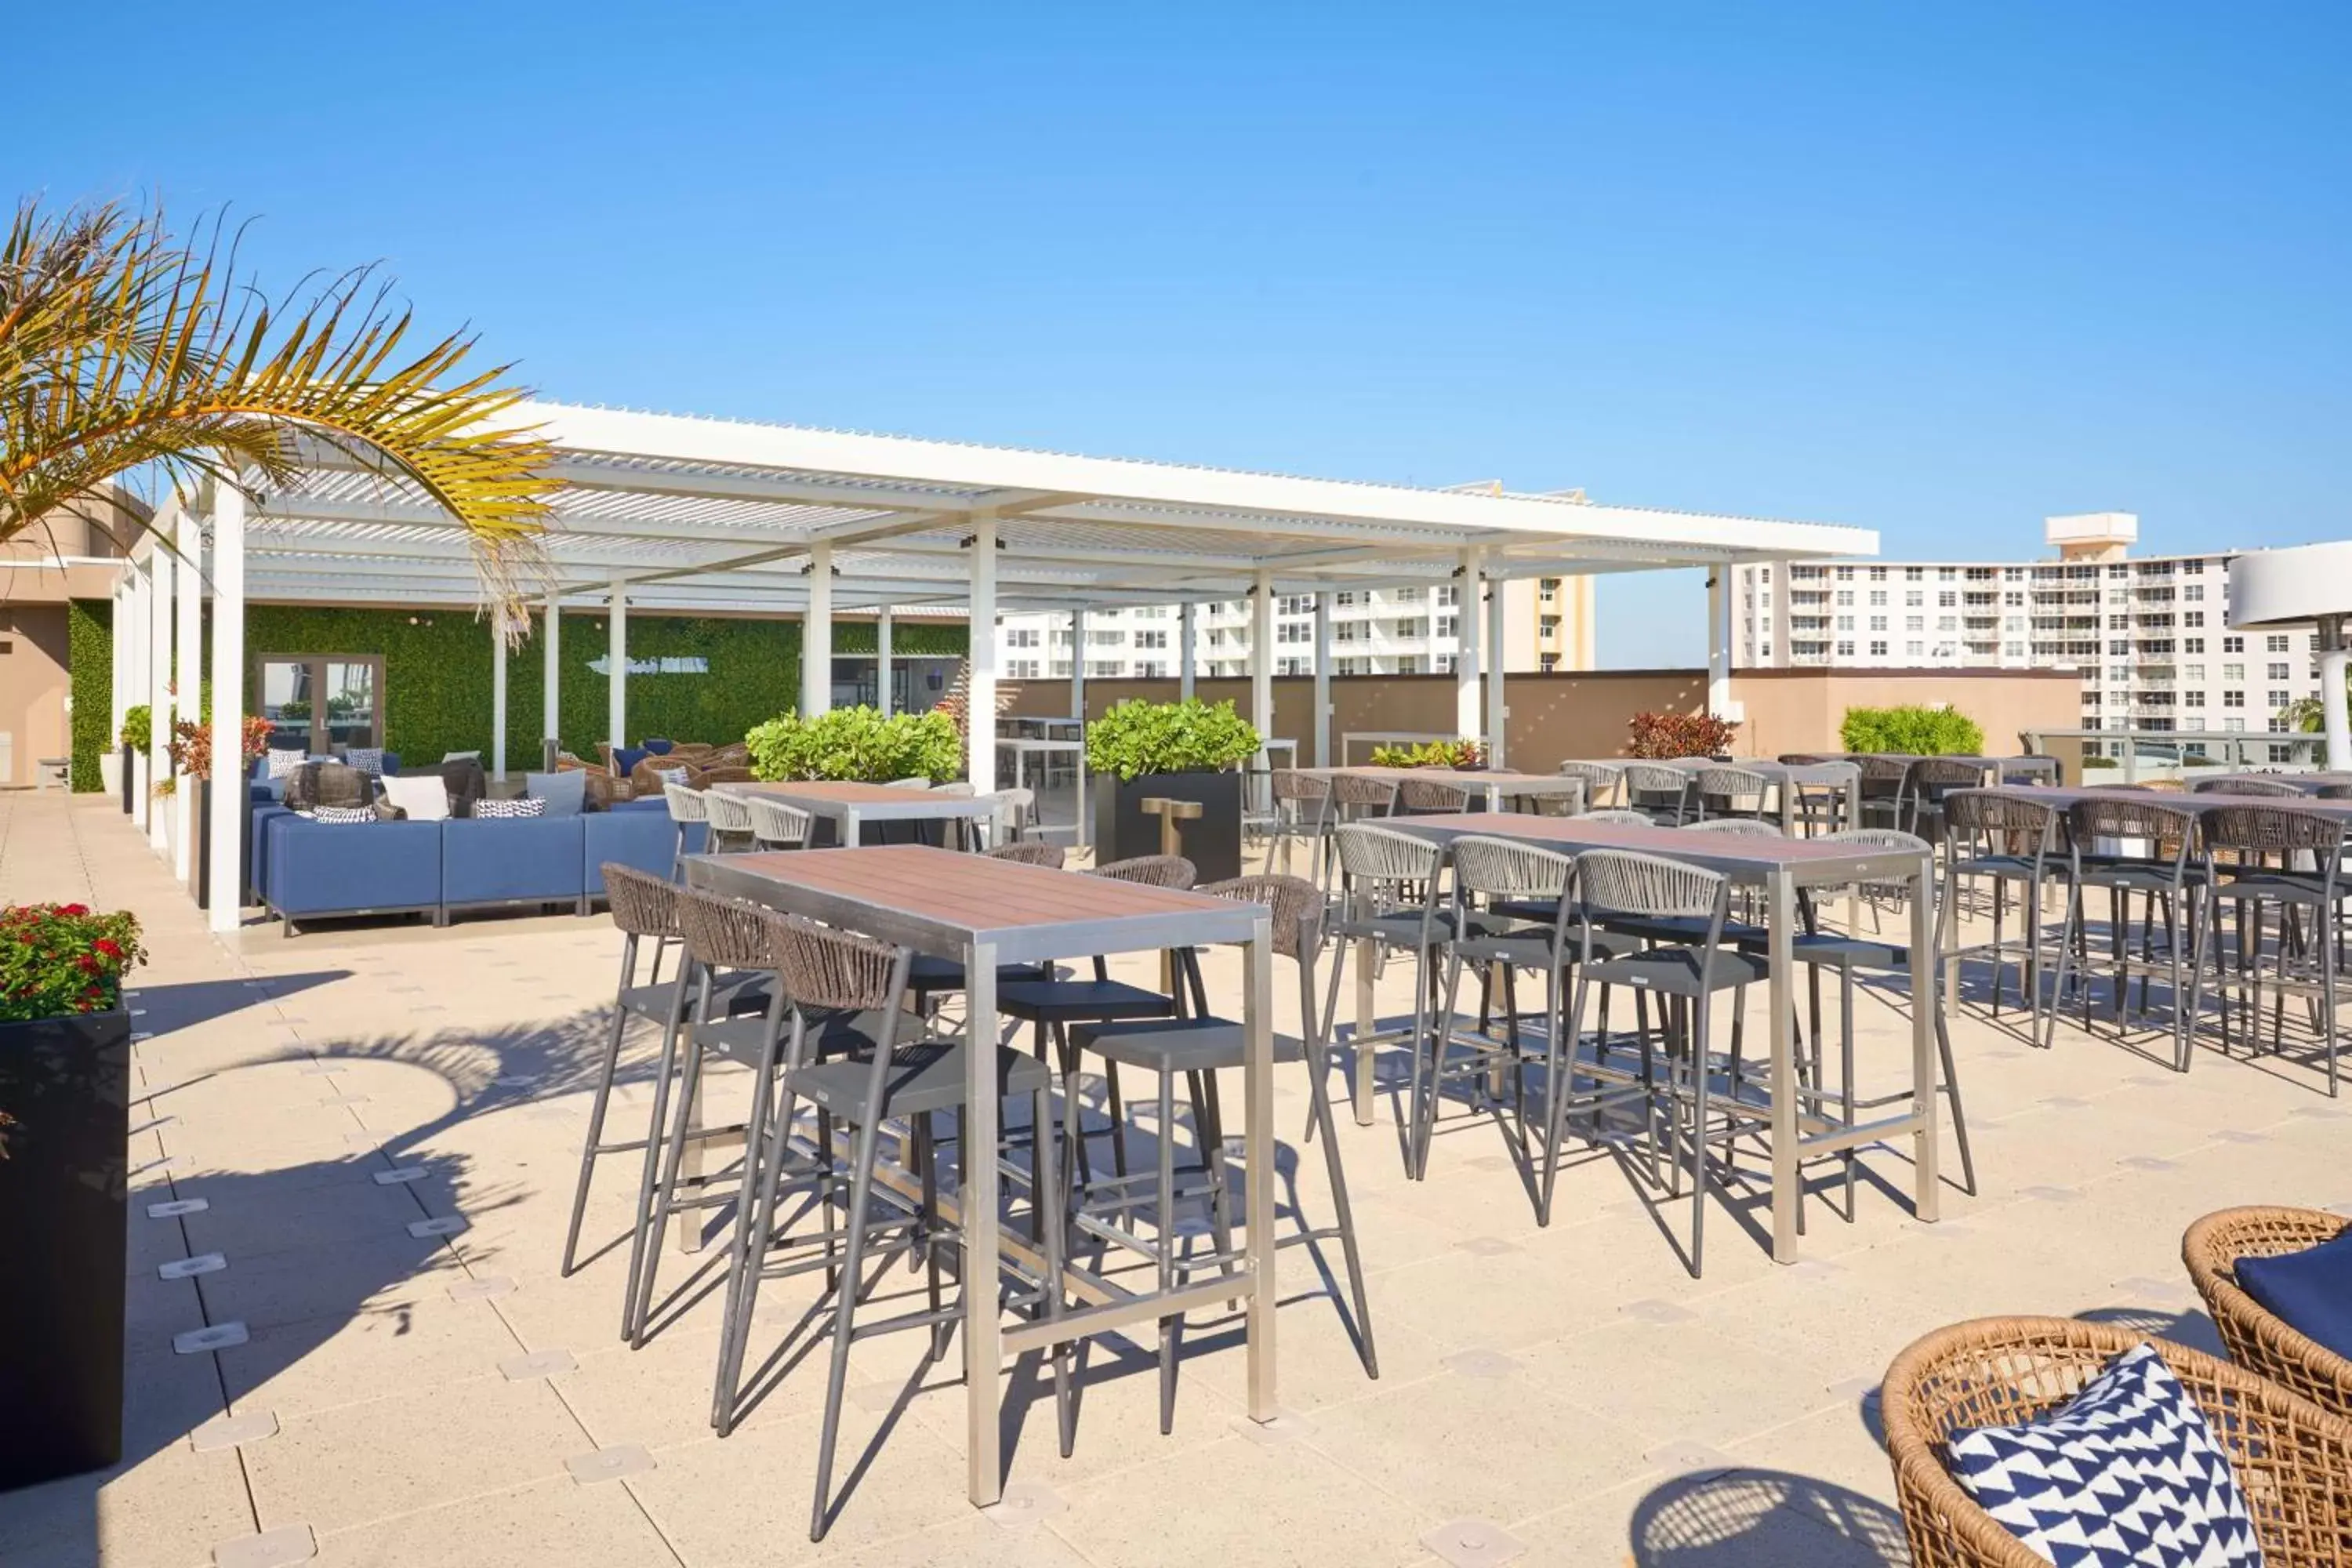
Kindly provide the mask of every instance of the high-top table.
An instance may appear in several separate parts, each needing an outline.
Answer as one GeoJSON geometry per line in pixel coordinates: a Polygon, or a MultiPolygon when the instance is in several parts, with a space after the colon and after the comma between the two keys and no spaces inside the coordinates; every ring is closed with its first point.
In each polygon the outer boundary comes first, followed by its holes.
{"type": "Polygon", "coordinates": [[[2313,771],[2297,773],[2237,773],[2222,774],[2184,773],[2181,781],[2193,790],[2200,787],[2227,793],[2228,785],[2242,779],[2294,788],[2304,795],[2317,795],[2323,789],[2352,784],[2352,773],[2313,771]]]}
{"type": "MultiPolygon", "coordinates": [[[[1866,848],[1820,839],[1724,835],[1663,827],[1514,814],[1466,814],[1402,817],[1381,825],[1445,845],[1470,834],[1500,837],[1567,852],[1615,848],[1656,855],[1723,874],[1738,884],[1763,889],[1768,908],[1771,1255],[1780,1263],[1797,1261],[1800,1163],[1807,1157],[1863,1146],[1907,1131],[1914,1137],[1914,1212],[1925,1223],[1938,1219],[1938,1068],[1933,1010],[1942,1005],[1934,960],[1936,880],[1933,854],[1866,848]],[[1796,895],[1800,889],[1864,883],[1913,885],[1908,956],[1912,1031],[1912,1089],[1908,1111],[1855,1126],[1809,1132],[1801,1128],[1794,1034],[1795,992],[1791,943],[1797,926],[1796,895]]],[[[1359,1052],[1357,1092],[1369,1098],[1368,1052],[1359,1052]]]]}
{"type": "MultiPolygon", "coordinates": [[[[1668,767],[1694,774],[1706,768],[1735,768],[1761,775],[1777,786],[1782,834],[1794,837],[1798,824],[1797,802],[1800,785],[1828,786],[1839,790],[1842,802],[1841,819],[1845,826],[1860,826],[1860,767],[1851,760],[1793,765],[1763,759],[1734,759],[1724,761],[1701,757],[1648,761],[1647,765],[1668,767]]],[[[1619,768],[1644,759],[1598,759],[1607,765],[1619,768]]]]}
{"type": "Polygon", "coordinates": [[[1271,912],[1266,907],[913,845],[688,857],[688,885],[764,904],[961,963],[966,979],[967,1040],[984,1043],[1000,1037],[995,979],[1001,964],[1076,959],[1199,944],[1239,944],[1244,950],[1245,1231],[1243,1270],[1162,1293],[1136,1291],[1074,1264],[1065,1267],[1066,1287],[1086,1305],[1058,1319],[1003,1323],[996,1289],[1007,1253],[1035,1273],[1043,1256],[1003,1230],[997,1163],[1000,1111],[994,1052],[970,1048],[958,1190],[939,1201],[961,1237],[967,1390],[968,1493],[976,1507],[998,1501],[1002,1482],[999,1424],[1004,1357],[1244,1297],[1249,1416],[1261,1423],[1276,1418],[1276,1172],[1274,1134],[1271,912]]]}
{"type": "Polygon", "coordinates": [[[993,816],[997,804],[991,796],[950,795],[935,791],[840,781],[801,781],[778,783],[727,782],[712,784],[711,790],[741,795],[761,795],[782,802],[834,825],[838,847],[859,847],[865,824],[985,819],[993,816]]]}
{"type": "Polygon", "coordinates": [[[1585,780],[1570,775],[1528,773],[1500,770],[1468,770],[1440,768],[1397,768],[1361,764],[1297,769],[1300,773],[1326,777],[1343,775],[1386,780],[1418,778],[1467,790],[1475,798],[1484,798],[1487,811],[1501,810],[1503,801],[1510,798],[1566,795],[1572,799],[1571,810],[1584,810],[1585,780]]]}

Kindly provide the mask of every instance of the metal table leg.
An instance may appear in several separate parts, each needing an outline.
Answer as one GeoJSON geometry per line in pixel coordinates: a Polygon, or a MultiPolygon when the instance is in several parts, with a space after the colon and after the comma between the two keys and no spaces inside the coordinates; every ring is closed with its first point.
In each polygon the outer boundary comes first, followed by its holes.
{"type": "Polygon", "coordinates": [[[1374,992],[1374,972],[1378,958],[1377,946],[1370,939],[1361,939],[1356,943],[1355,966],[1356,1034],[1352,1099],[1355,1122],[1361,1127],[1373,1125],[1375,1086],[1373,1049],[1366,1043],[1378,1029],[1374,992]]]}
{"type": "Polygon", "coordinates": [[[1001,1360],[999,1176],[997,1162],[999,1106],[994,1043],[997,1037],[996,949],[992,943],[973,943],[963,953],[967,1007],[967,1075],[965,1121],[959,1154],[964,1265],[962,1279],[967,1386],[968,1496],[976,1507],[998,1502],[1003,1486],[1000,1446],[1001,1360]]]}
{"type": "Polygon", "coordinates": [[[1931,852],[1921,857],[1912,904],[1909,957],[1912,1011],[1915,1135],[1915,1213],[1921,1221],[1933,1223],[1939,1218],[1939,1066],[1936,1025],[1945,1003],[1934,957],[1936,881],[1934,858],[1931,852]]]}
{"type": "Polygon", "coordinates": [[[1795,916],[1792,881],[1785,868],[1773,871],[1767,883],[1769,1027],[1767,1032],[1769,1051],[1769,1085],[1771,1121],[1770,1178],[1772,1255],[1777,1263],[1797,1262],[1800,1191],[1799,1108],[1794,1076],[1793,987],[1791,971],[1791,931],[1795,916]]]}
{"type": "Polygon", "coordinates": [[[1276,1383],[1276,1152],[1274,1131],[1272,990],[1273,952],[1270,919],[1258,920],[1244,952],[1245,1022],[1244,1082],[1245,1155],[1247,1168],[1245,1259],[1250,1280],[1245,1320],[1248,1415],[1255,1422],[1272,1421],[1277,1415],[1276,1383]]]}

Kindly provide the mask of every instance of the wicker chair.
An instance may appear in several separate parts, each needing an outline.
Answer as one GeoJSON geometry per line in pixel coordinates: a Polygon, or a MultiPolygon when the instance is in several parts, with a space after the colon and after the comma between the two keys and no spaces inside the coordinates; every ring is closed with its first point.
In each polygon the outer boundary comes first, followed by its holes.
{"type": "Polygon", "coordinates": [[[2190,787],[2197,794],[2217,793],[2234,795],[2286,798],[2302,798],[2307,792],[2289,783],[2242,775],[2198,780],[2190,787]]]}
{"type": "MultiPolygon", "coordinates": [[[[1998,1318],[1940,1329],[1905,1350],[1890,1367],[1880,1392],[1886,1444],[1916,1568],[2047,1568],[2047,1560],[2032,1552],[1975,1503],[1944,1467],[1944,1445],[1957,1431],[2034,1418],[2063,1403],[2143,1337],[2112,1326],[2063,1319],[1998,1318]]],[[[2269,1568],[2312,1568],[2342,1564],[2352,1551],[2352,1425],[2239,1367],[2158,1340],[2160,1356],[2202,1409],[2231,1462],[2269,1568]]]]}
{"type": "Polygon", "coordinates": [[[1468,789],[1437,781],[1407,775],[1399,781],[1398,802],[1402,813],[1418,815],[1466,813],[1470,808],[1471,797],[1468,789]]]}
{"type": "Polygon", "coordinates": [[[2234,1267],[2241,1258],[2274,1256],[2315,1247],[2352,1229],[2352,1219],[2321,1211],[2292,1207],[2252,1206],[2221,1210],[2195,1221],[2183,1236],[2182,1258],[2234,1362],[2347,1419],[2352,1419],[2352,1363],[2301,1333],[2258,1303],[2234,1282],[2234,1267]]]}
{"type": "Polygon", "coordinates": [[[1595,762],[1568,761],[1559,764],[1561,775],[1580,778],[1585,784],[1585,807],[1589,811],[1615,800],[1623,777],[1623,768],[1614,764],[1595,762]]]}

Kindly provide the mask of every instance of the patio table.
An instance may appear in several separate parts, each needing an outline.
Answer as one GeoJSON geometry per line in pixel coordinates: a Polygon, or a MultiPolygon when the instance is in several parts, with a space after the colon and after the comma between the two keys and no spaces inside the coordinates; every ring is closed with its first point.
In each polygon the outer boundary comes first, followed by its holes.
{"type": "Polygon", "coordinates": [[[2322,816],[2352,824],[2352,800],[2320,799],[2315,796],[2283,796],[2232,794],[2216,789],[2201,792],[2153,791],[2099,785],[2053,786],[2003,784],[1971,792],[2046,803],[2063,811],[2079,802],[2104,799],[2158,805],[2200,816],[2216,809],[2233,806],[2260,806],[2322,816]]]}
{"type": "Polygon", "coordinates": [[[977,1507],[997,1502],[1003,1487],[999,1426],[1003,1358],[1234,1299],[1244,1298],[1249,1415],[1260,1423],[1276,1418],[1275,1307],[1276,1303],[1271,910],[1264,906],[917,846],[696,856],[685,860],[688,885],[761,903],[961,963],[966,978],[967,1038],[979,1043],[1000,1037],[995,981],[1000,964],[1076,959],[1198,944],[1239,944],[1244,950],[1245,1234],[1242,1271],[1162,1293],[1138,1292],[1073,1264],[1065,1268],[1066,1285],[1084,1305],[1059,1319],[1003,1323],[996,1286],[1007,1253],[1035,1270],[1043,1258],[1002,1228],[997,1158],[1000,1111],[992,1051],[971,1049],[958,1189],[939,1201],[961,1237],[968,1412],[968,1494],[977,1507]]]}
{"type": "MultiPolygon", "coordinates": [[[[1938,1075],[1933,1010],[1942,1005],[1934,960],[1936,880],[1932,854],[1872,848],[1824,840],[1694,833],[1674,828],[1507,813],[1400,817],[1381,826],[1445,844],[1470,834],[1500,837],[1559,850],[1621,849],[1657,855],[1725,875],[1736,884],[1763,889],[1768,910],[1771,1255],[1779,1263],[1797,1262],[1800,1163],[1806,1157],[1864,1146],[1908,1131],[1914,1138],[1914,1213],[1925,1223],[1939,1218],[1937,1110],[1938,1075]],[[1908,949],[1912,1006],[1912,1089],[1908,1111],[1863,1124],[1809,1131],[1801,1125],[1795,1069],[1793,938],[1798,889],[1864,882],[1914,885],[1908,949]]],[[[1370,1097],[1369,1053],[1358,1053],[1356,1090],[1361,1106],[1370,1097]]]]}
{"type": "Polygon", "coordinates": [[[864,826],[870,823],[986,819],[995,814],[996,802],[984,795],[970,796],[837,780],[776,783],[727,782],[711,784],[712,790],[775,799],[835,825],[839,846],[859,847],[864,826]]]}

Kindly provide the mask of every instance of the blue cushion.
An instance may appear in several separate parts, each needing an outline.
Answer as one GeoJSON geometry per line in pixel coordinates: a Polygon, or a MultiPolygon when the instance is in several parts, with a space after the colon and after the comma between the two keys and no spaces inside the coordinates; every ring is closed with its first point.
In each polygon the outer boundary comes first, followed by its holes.
{"type": "Polygon", "coordinates": [[[646,752],[654,755],[668,755],[674,748],[674,741],[664,738],[654,738],[648,737],[642,741],[642,750],[646,752]]]}
{"type": "MultiPolygon", "coordinates": [[[[580,819],[585,826],[583,875],[586,893],[591,899],[604,896],[604,887],[601,868],[605,862],[617,862],[664,879],[670,877],[678,841],[677,832],[661,801],[616,803],[609,812],[590,814],[580,819]]],[[[706,825],[697,822],[687,825],[686,852],[698,854],[702,848],[706,825]]]]}
{"type": "Polygon", "coordinates": [[[281,914],[296,916],[431,908],[442,902],[441,824],[393,821],[335,827],[307,820],[292,812],[282,812],[257,825],[267,837],[265,901],[281,914]]]}
{"type": "Polygon", "coordinates": [[[562,818],[459,818],[442,823],[441,877],[444,901],[450,906],[577,899],[583,890],[582,816],[562,818]]]}
{"type": "Polygon", "coordinates": [[[643,747],[628,747],[625,746],[614,749],[614,768],[618,776],[626,777],[638,762],[643,761],[650,752],[643,747]]]}
{"type": "Polygon", "coordinates": [[[2309,1249],[2273,1257],[2239,1258],[2233,1268],[2238,1282],[2256,1301],[2300,1332],[2339,1355],[2352,1360],[2352,1228],[2309,1249]]]}
{"type": "Polygon", "coordinates": [[[552,773],[527,772],[525,795],[545,801],[544,816],[551,818],[580,815],[585,807],[587,774],[583,770],[552,773]]]}
{"type": "Polygon", "coordinates": [[[2246,1503],[2224,1451],[2200,1410],[2151,1345],[2143,1343],[2117,1357],[2066,1405],[2036,1421],[1956,1433],[1946,1446],[1954,1478],[1991,1517],[2043,1560],[2073,1568],[2141,1568],[2154,1564],[2179,1564],[2183,1568],[2258,1568],[2263,1559],[2246,1503]]]}

